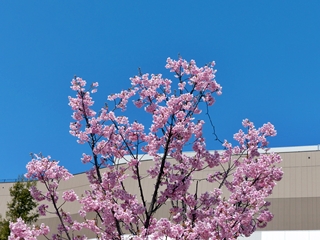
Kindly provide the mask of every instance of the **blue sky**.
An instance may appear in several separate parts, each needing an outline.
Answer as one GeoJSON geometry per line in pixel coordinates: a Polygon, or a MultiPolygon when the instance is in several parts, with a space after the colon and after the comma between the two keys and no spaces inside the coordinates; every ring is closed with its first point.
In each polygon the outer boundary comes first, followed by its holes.
{"type": "MultiPolygon", "coordinates": [[[[319,144],[320,126],[319,122],[320,56],[320,2],[315,0],[275,1],[166,1],[69,1],[0,1],[0,80],[1,84],[0,153],[1,158],[0,179],[12,179],[25,172],[25,165],[30,159],[29,152],[41,152],[58,160],[73,173],[84,171],[89,167],[81,164],[80,159],[82,152],[89,152],[87,145],[78,145],[75,138],[69,135],[69,124],[72,113],[68,105],[68,96],[73,94],[69,87],[71,79],[75,74],[91,82],[98,81],[100,85],[96,98],[96,109],[105,102],[108,94],[120,91],[130,85],[129,78],[137,73],[137,68],[141,67],[143,72],[156,73],[164,73],[168,78],[173,76],[164,68],[166,57],[176,58],[179,52],[187,60],[194,59],[201,65],[213,60],[217,62],[217,80],[223,87],[223,92],[212,109],[211,115],[219,137],[223,139],[232,139],[233,134],[240,128],[242,119],[247,118],[255,122],[257,126],[269,121],[273,123],[278,131],[278,137],[270,139],[272,147],[283,146],[312,145],[319,144]]],[[[222,149],[209,134],[208,145],[214,149],[222,149]]],[[[130,113],[130,117],[134,118],[134,114],[130,113]]]]}

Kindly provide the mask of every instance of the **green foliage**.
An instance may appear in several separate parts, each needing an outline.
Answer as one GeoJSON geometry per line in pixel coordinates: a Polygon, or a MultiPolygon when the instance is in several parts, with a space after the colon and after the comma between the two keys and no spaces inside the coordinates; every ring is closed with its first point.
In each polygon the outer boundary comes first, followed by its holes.
{"type": "Polygon", "coordinates": [[[38,218],[38,214],[33,212],[33,209],[35,209],[37,205],[37,204],[34,200],[29,191],[30,187],[36,184],[35,182],[29,181],[23,178],[19,178],[18,182],[15,183],[10,189],[10,195],[12,198],[11,202],[7,203],[8,209],[7,213],[6,211],[6,216],[8,220],[12,221],[16,221],[17,218],[21,217],[25,222],[29,224],[35,222],[38,218]]]}
{"type": "Polygon", "coordinates": [[[30,224],[36,222],[39,216],[34,210],[37,206],[37,204],[32,197],[29,190],[31,186],[33,186],[37,183],[33,181],[29,181],[23,177],[19,177],[17,182],[11,187],[9,191],[10,191],[11,201],[7,204],[8,210],[6,213],[6,219],[0,218],[0,240],[7,240],[10,234],[9,223],[10,221],[15,222],[19,217],[23,219],[26,223],[30,224]]]}
{"type": "Polygon", "coordinates": [[[9,235],[10,235],[9,221],[6,219],[4,219],[0,218],[0,240],[7,240],[9,235]]]}

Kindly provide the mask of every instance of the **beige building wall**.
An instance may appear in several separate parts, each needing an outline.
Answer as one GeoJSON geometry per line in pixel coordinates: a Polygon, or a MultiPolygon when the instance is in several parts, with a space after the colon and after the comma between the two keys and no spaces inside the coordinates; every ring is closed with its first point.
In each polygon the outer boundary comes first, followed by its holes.
{"type": "MultiPolygon", "coordinates": [[[[283,159],[281,165],[284,171],[284,176],[281,182],[276,186],[272,195],[269,199],[271,206],[270,208],[274,215],[274,220],[263,230],[320,230],[320,188],[318,185],[320,182],[320,150],[318,145],[314,146],[277,148],[271,150],[279,153],[283,159]]],[[[73,178],[66,182],[61,183],[59,191],[61,193],[66,190],[73,188],[80,197],[85,190],[89,189],[87,178],[85,173],[77,174],[73,178]]],[[[0,208],[0,212],[4,217],[6,209],[6,203],[10,200],[9,193],[9,189],[14,183],[0,183],[0,193],[1,197],[0,208]]],[[[49,225],[53,229],[58,223],[57,218],[49,215],[40,218],[39,223],[43,222],[49,225]]],[[[64,210],[69,212],[76,217],[78,211],[80,206],[76,203],[68,203],[63,206],[64,210]]],[[[143,184],[146,196],[150,196],[154,187],[153,181],[148,179],[143,184]]],[[[138,190],[136,182],[129,179],[126,182],[126,189],[130,189],[131,193],[138,194],[138,190]]],[[[212,185],[202,181],[198,189],[202,192],[212,189],[212,185]]],[[[141,166],[141,172],[145,172],[153,162],[145,159],[141,166]]],[[[209,171],[203,171],[198,177],[205,177],[209,171]]],[[[165,217],[165,215],[160,214],[159,217],[165,217]]],[[[37,185],[41,188],[40,184],[37,185]]]]}
{"type": "Polygon", "coordinates": [[[266,230],[320,230],[320,189],[319,185],[320,181],[320,151],[317,149],[306,151],[290,152],[280,153],[283,159],[282,166],[284,173],[283,179],[274,190],[273,194],[270,198],[271,206],[270,208],[274,215],[274,220],[267,226],[266,230]]]}

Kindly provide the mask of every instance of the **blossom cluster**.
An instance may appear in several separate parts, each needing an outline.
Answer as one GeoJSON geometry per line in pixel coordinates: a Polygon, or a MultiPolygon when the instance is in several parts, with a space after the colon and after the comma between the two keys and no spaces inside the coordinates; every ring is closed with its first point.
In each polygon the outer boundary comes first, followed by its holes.
{"type": "Polygon", "coordinates": [[[19,239],[33,240],[37,239],[37,237],[48,234],[50,230],[48,226],[46,226],[43,224],[40,225],[40,227],[36,226],[32,226],[32,227],[27,226],[21,218],[18,218],[16,222],[14,223],[10,223],[10,228],[11,232],[9,238],[7,239],[12,240],[21,240],[19,239]]]}
{"type": "MultiPolygon", "coordinates": [[[[174,60],[168,58],[165,67],[175,74],[175,81],[165,78],[160,74],[143,74],[130,78],[131,85],[129,89],[108,96],[108,100],[114,103],[113,109],[109,104],[97,111],[93,110],[94,104],[91,94],[97,92],[98,83],[91,84],[91,90],[86,90],[86,81],[76,76],[71,83],[71,88],[75,93],[75,97],[69,97],[69,104],[73,112],[73,121],[70,125],[70,134],[76,137],[79,143],[89,143],[91,154],[83,153],[81,160],[84,164],[92,164],[92,168],[87,172],[90,188],[79,197],[73,190],[63,192],[61,200],[57,191],[60,181],[65,181],[72,177],[68,171],[49,158],[35,156],[33,160],[28,164],[26,177],[36,179],[47,187],[45,193],[35,187],[31,189],[32,196],[38,201],[46,201],[53,205],[54,210],[60,221],[59,228],[53,232],[52,239],[79,239],[76,232],[87,228],[100,239],[121,239],[124,233],[130,232],[131,239],[162,239],[166,237],[173,239],[235,239],[239,236],[249,236],[259,227],[264,227],[274,217],[268,208],[269,204],[266,199],[282,176],[282,170],[276,165],[282,161],[278,154],[268,152],[268,138],[277,135],[274,126],[268,123],[257,129],[247,118],[242,124],[246,131],[241,130],[233,136],[238,143],[235,147],[225,140],[223,144],[225,152],[208,151],[203,128],[205,123],[201,116],[203,109],[207,109],[215,103],[215,97],[222,93],[222,88],[215,80],[215,63],[211,62],[203,67],[197,67],[195,60],[187,61],[181,58],[174,60]],[[147,126],[137,121],[132,121],[123,114],[130,105],[130,101],[138,109],[151,117],[151,125],[147,126]],[[72,219],[69,213],[62,210],[59,200],[65,202],[80,202],[79,216],[83,218],[82,223],[72,219]],[[153,162],[146,172],[142,172],[141,154],[147,154],[152,158],[153,162]],[[139,190],[137,194],[132,193],[125,185],[127,181],[135,181],[139,190]],[[168,218],[156,218],[156,213],[163,210],[165,206],[169,206],[168,218]],[[203,192],[197,187],[204,182],[211,185],[210,191],[203,192]],[[148,181],[152,182],[154,189],[148,196],[144,187],[148,181]],[[211,170],[205,178],[199,179],[194,176],[205,170],[211,170]],[[191,145],[194,155],[185,154],[186,147],[191,145]],[[120,158],[128,163],[121,166],[117,164],[120,158]]],[[[27,229],[20,222],[11,224],[12,235],[26,238],[24,234],[28,232],[29,236],[36,236],[35,230],[27,229]]],[[[40,215],[48,214],[48,206],[46,202],[39,207],[40,215]]],[[[48,230],[40,232],[49,239],[48,230]]]]}

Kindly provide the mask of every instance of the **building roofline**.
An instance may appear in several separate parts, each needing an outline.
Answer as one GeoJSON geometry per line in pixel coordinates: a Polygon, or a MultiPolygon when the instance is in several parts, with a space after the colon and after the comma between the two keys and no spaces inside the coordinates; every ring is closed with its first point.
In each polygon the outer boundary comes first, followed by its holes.
{"type": "Polygon", "coordinates": [[[300,146],[280,147],[270,148],[270,151],[279,153],[292,152],[298,152],[315,151],[319,151],[320,149],[320,144],[316,145],[300,146]]]}
{"type": "MultiPolygon", "coordinates": [[[[297,146],[283,147],[279,147],[269,148],[268,152],[284,153],[297,152],[317,151],[319,151],[320,149],[320,145],[310,145],[306,146],[297,146]]],[[[151,160],[154,158],[153,157],[147,154],[140,154],[139,156],[138,154],[139,161],[146,161],[151,160]]],[[[129,159],[130,161],[131,156],[128,155],[121,159],[118,159],[116,163],[117,164],[123,164],[128,162],[129,159]]],[[[188,156],[192,156],[194,155],[194,151],[185,151],[184,154],[188,156]]],[[[262,153],[266,152],[265,151],[261,149],[260,152],[262,153]]],[[[217,152],[222,152],[225,150],[217,150],[217,152]]],[[[214,154],[215,150],[214,150],[209,151],[214,154]]]]}

